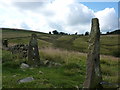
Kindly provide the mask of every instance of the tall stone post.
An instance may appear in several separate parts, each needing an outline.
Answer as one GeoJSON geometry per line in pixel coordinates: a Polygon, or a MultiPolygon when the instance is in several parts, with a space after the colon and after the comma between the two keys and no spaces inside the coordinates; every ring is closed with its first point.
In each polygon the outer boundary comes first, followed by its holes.
{"type": "Polygon", "coordinates": [[[37,36],[36,34],[32,34],[31,39],[29,43],[28,50],[28,64],[31,66],[35,67],[40,65],[40,60],[38,47],[37,36]]]}
{"type": "Polygon", "coordinates": [[[93,18],[92,21],[91,31],[90,35],[89,44],[88,50],[87,61],[86,78],[86,79],[83,85],[84,88],[96,88],[94,89],[98,88],[102,88],[102,85],[101,87],[100,83],[102,80],[102,78],[100,66],[100,35],[99,20],[97,18],[93,18]]]}

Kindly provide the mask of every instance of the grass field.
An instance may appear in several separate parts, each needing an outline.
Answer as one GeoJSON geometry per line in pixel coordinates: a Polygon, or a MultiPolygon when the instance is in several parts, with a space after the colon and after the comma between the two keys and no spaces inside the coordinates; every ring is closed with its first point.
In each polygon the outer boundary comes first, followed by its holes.
{"type": "MultiPolygon", "coordinates": [[[[38,37],[38,41],[40,56],[41,60],[48,60],[60,63],[63,65],[59,67],[48,67],[42,66],[38,68],[20,69],[20,64],[28,59],[21,59],[19,58],[13,59],[13,56],[9,51],[3,50],[2,54],[2,59],[3,63],[2,66],[3,70],[2,75],[3,82],[2,83],[3,88],[53,88],[82,88],[84,80],[85,80],[86,67],[86,63],[88,43],[89,36],[68,35],[53,35],[41,33],[37,33],[38,37]],[[18,84],[18,80],[27,77],[33,76],[35,79],[33,82],[25,83],[18,84]],[[38,73],[42,70],[43,74],[38,73]]],[[[100,57],[101,64],[102,76],[104,81],[111,83],[120,83],[118,80],[118,64],[119,54],[120,56],[118,49],[119,45],[118,40],[118,35],[102,35],[100,40],[101,42],[101,59],[100,57]]],[[[13,31],[4,30],[2,34],[3,38],[4,39],[8,39],[9,41],[9,45],[11,46],[15,44],[21,43],[28,44],[30,39],[30,35],[34,32],[29,32],[17,31],[13,32],[13,31]]],[[[103,87],[109,87],[113,88],[114,87],[119,87],[116,85],[106,85],[103,87]]]]}
{"type": "MultiPolygon", "coordinates": [[[[48,46],[46,47],[54,47],[63,49],[68,50],[77,51],[87,53],[88,45],[89,36],[85,36],[71,35],[53,35],[42,33],[37,33],[38,37],[38,41],[39,45],[40,48],[44,46],[44,47],[48,46]]],[[[101,45],[100,52],[101,54],[105,55],[109,55],[113,56],[120,57],[120,50],[119,52],[118,47],[120,47],[120,44],[118,42],[118,35],[101,35],[100,42],[101,40],[100,47],[101,45]]],[[[30,36],[33,32],[16,31],[5,30],[4,29],[2,35],[3,39],[8,39],[9,41],[10,46],[11,44],[22,43],[28,44],[30,39],[30,36]]]]}

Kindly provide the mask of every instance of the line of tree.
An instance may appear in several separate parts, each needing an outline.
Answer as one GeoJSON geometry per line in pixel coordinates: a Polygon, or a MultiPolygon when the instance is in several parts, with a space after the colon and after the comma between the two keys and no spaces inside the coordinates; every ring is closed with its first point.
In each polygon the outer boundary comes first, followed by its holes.
{"type": "MultiPolygon", "coordinates": [[[[53,34],[52,33],[56,35],[70,35],[70,34],[62,32],[58,32],[57,30],[53,30],[52,32],[49,32],[49,34],[53,34]]],[[[89,35],[89,34],[88,30],[87,32],[84,33],[86,34],[81,34],[82,36],[85,35],[85,36],[89,35]]],[[[77,31],[75,34],[71,34],[74,35],[78,35],[77,31]]]]}
{"type": "Polygon", "coordinates": [[[68,33],[60,32],[56,31],[58,30],[54,30],[51,32],[49,32],[49,34],[53,34],[52,33],[56,35],[68,35],[68,33]]]}
{"type": "Polygon", "coordinates": [[[89,32],[85,32],[85,36],[89,35],[89,32]]]}

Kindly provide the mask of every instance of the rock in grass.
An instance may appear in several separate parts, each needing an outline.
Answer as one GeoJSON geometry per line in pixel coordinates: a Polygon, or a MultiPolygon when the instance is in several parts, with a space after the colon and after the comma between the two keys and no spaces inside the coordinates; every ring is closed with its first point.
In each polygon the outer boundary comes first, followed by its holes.
{"type": "Polygon", "coordinates": [[[61,64],[59,63],[55,63],[54,66],[61,66],[61,64]]]}
{"type": "Polygon", "coordinates": [[[39,74],[45,74],[41,71],[39,71],[39,74]]]}
{"type": "Polygon", "coordinates": [[[22,63],[20,67],[20,68],[25,69],[25,68],[29,68],[29,65],[24,63],[22,63]]]}
{"type": "Polygon", "coordinates": [[[43,61],[43,63],[44,65],[49,67],[56,66],[62,66],[60,65],[62,64],[58,63],[52,61],[47,60],[43,61]]]}
{"type": "Polygon", "coordinates": [[[46,65],[49,65],[51,63],[49,62],[51,61],[47,60],[43,62],[45,66],[46,65]]]}
{"type": "Polygon", "coordinates": [[[28,78],[24,78],[18,81],[19,84],[22,83],[30,82],[34,80],[34,78],[32,77],[26,77],[28,78]]]}
{"type": "Polygon", "coordinates": [[[18,75],[14,75],[11,77],[16,77],[18,75]]]}

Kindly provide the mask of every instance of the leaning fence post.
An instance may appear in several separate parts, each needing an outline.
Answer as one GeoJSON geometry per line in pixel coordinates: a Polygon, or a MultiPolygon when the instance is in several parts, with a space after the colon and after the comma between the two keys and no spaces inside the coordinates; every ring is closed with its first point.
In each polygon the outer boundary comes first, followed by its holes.
{"type": "Polygon", "coordinates": [[[93,18],[92,21],[91,31],[90,35],[89,44],[88,50],[87,61],[86,76],[86,79],[83,85],[83,88],[102,88],[102,85],[101,87],[100,83],[102,80],[102,78],[100,66],[100,35],[99,20],[97,18],[93,18]]]}

